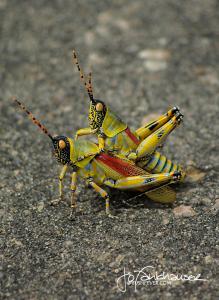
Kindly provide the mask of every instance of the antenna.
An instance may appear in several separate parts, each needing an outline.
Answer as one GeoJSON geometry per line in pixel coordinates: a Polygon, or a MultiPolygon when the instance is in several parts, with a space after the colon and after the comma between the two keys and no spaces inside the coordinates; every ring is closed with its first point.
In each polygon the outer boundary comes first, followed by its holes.
{"type": "Polygon", "coordinates": [[[87,82],[86,82],[84,74],[79,64],[75,50],[73,50],[73,63],[76,65],[78,70],[80,74],[80,78],[84,85],[88,93],[90,100],[93,101],[93,93],[91,83],[91,73],[89,73],[89,81],[88,85],[87,82]]]}
{"type": "Polygon", "coordinates": [[[28,116],[33,123],[38,126],[41,130],[42,131],[53,140],[53,138],[51,134],[50,134],[45,126],[41,124],[39,120],[36,119],[30,111],[28,111],[26,107],[19,101],[14,97],[12,100],[24,111],[25,111],[28,116]]]}

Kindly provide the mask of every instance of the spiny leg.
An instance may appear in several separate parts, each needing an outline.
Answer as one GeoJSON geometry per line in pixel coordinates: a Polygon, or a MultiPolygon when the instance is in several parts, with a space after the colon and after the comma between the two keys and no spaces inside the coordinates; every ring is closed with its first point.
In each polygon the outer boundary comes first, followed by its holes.
{"type": "Polygon", "coordinates": [[[89,185],[94,188],[95,191],[100,194],[101,197],[105,199],[106,214],[110,217],[116,217],[112,215],[110,211],[109,200],[109,196],[107,192],[99,186],[93,181],[90,179],[88,182],[89,185]]]}
{"type": "Polygon", "coordinates": [[[148,123],[141,127],[136,130],[135,133],[142,141],[166,123],[175,115],[180,113],[180,111],[178,107],[174,107],[167,111],[167,113],[161,116],[157,119],[153,120],[152,122],[148,123]]]}
{"type": "Polygon", "coordinates": [[[139,144],[135,152],[131,153],[128,158],[133,160],[144,158],[149,158],[150,156],[156,149],[160,144],[162,144],[169,134],[174,130],[176,126],[180,124],[181,121],[183,116],[181,114],[177,114],[179,115],[173,117],[166,123],[161,127],[160,128],[150,135],[139,144]]]}
{"type": "Polygon", "coordinates": [[[169,134],[175,129],[177,125],[179,125],[182,119],[182,114],[177,114],[179,115],[173,117],[165,124],[141,142],[138,147],[136,151],[137,153],[137,157],[140,158],[149,155],[154,152],[159,145],[162,144],[169,134]]]}
{"type": "Polygon", "coordinates": [[[153,174],[140,175],[136,176],[126,177],[116,180],[108,179],[104,180],[104,184],[113,188],[119,189],[122,190],[129,190],[144,191],[148,191],[154,188],[155,187],[164,185],[174,183],[180,180],[181,176],[181,172],[176,171],[176,172],[167,173],[153,174]]]}
{"type": "Polygon", "coordinates": [[[63,166],[60,173],[59,178],[59,198],[57,199],[52,200],[50,203],[52,205],[56,205],[60,203],[63,199],[63,184],[62,182],[68,168],[68,165],[67,164],[63,166]]]}

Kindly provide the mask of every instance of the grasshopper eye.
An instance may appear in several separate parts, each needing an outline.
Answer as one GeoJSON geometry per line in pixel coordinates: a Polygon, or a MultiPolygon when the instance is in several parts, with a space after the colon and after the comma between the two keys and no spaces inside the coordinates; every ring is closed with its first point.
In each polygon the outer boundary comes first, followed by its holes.
{"type": "Polygon", "coordinates": [[[103,109],[103,104],[99,102],[99,103],[96,104],[96,110],[98,111],[102,111],[103,109]]]}
{"type": "Polygon", "coordinates": [[[58,142],[59,146],[60,147],[58,148],[63,149],[66,147],[66,144],[64,140],[59,140],[59,144],[58,142]]]}

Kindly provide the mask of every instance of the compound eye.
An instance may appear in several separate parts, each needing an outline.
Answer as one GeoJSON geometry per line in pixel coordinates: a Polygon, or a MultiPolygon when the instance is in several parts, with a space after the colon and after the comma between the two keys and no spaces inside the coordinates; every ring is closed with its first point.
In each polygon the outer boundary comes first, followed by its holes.
{"type": "Polygon", "coordinates": [[[60,147],[58,148],[63,149],[66,147],[66,144],[64,140],[59,140],[59,144],[58,142],[59,146],[60,147]]]}
{"type": "Polygon", "coordinates": [[[103,104],[99,102],[99,103],[96,104],[96,110],[98,111],[102,111],[103,109],[103,104]]]}

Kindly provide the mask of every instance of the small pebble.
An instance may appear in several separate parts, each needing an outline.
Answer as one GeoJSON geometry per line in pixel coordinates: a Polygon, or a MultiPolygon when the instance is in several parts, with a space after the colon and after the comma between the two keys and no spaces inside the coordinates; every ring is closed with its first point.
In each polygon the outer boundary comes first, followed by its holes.
{"type": "Polygon", "coordinates": [[[170,220],[166,217],[163,217],[162,222],[163,225],[165,225],[169,224],[170,220]]]}
{"type": "Polygon", "coordinates": [[[215,200],[215,204],[213,205],[213,209],[214,209],[218,210],[219,208],[219,198],[215,200]]]}
{"type": "Polygon", "coordinates": [[[209,206],[211,205],[211,200],[208,198],[204,198],[200,200],[200,202],[202,205],[209,206]]]}
{"type": "Polygon", "coordinates": [[[149,61],[145,61],[143,65],[144,65],[145,68],[149,71],[155,72],[159,71],[164,70],[167,68],[167,63],[164,61],[159,61],[147,60],[149,61]]]}
{"type": "Polygon", "coordinates": [[[164,49],[145,49],[141,51],[140,51],[138,55],[139,57],[140,58],[144,60],[143,65],[148,71],[155,72],[163,70],[167,68],[167,62],[170,58],[171,55],[169,51],[164,49]]]}
{"type": "Polygon", "coordinates": [[[42,212],[42,210],[43,210],[45,206],[44,202],[39,202],[39,204],[37,206],[37,210],[38,212],[42,212]]]}
{"type": "Polygon", "coordinates": [[[213,260],[212,256],[209,255],[205,257],[204,260],[206,264],[209,264],[213,262],[213,260]]]}
{"type": "Polygon", "coordinates": [[[194,182],[201,181],[204,177],[207,174],[196,167],[194,166],[188,166],[187,169],[187,175],[186,180],[190,182],[194,182]]]}
{"type": "Polygon", "coordinates": [[[67,248],[71,248],[73,245],[73,241],[69,240],[68,240],[64,242],[65,247],[67,248]]]}
{"type": "Polygon", "coordinates": [[[169,59],[170,57],[171,56],[169,51],[164,49],[147,49],[140,51],[138,55],[141,59],[145,59],[159,61],[164,61],[169,59]]]}
{"type": "Polygon", "coordinates": [[[192,207],[190,206],[181,205],[173,209],[174,216],[177,217],[188,217],[195,216],[196,214],[196,213],[192,207]]]}

